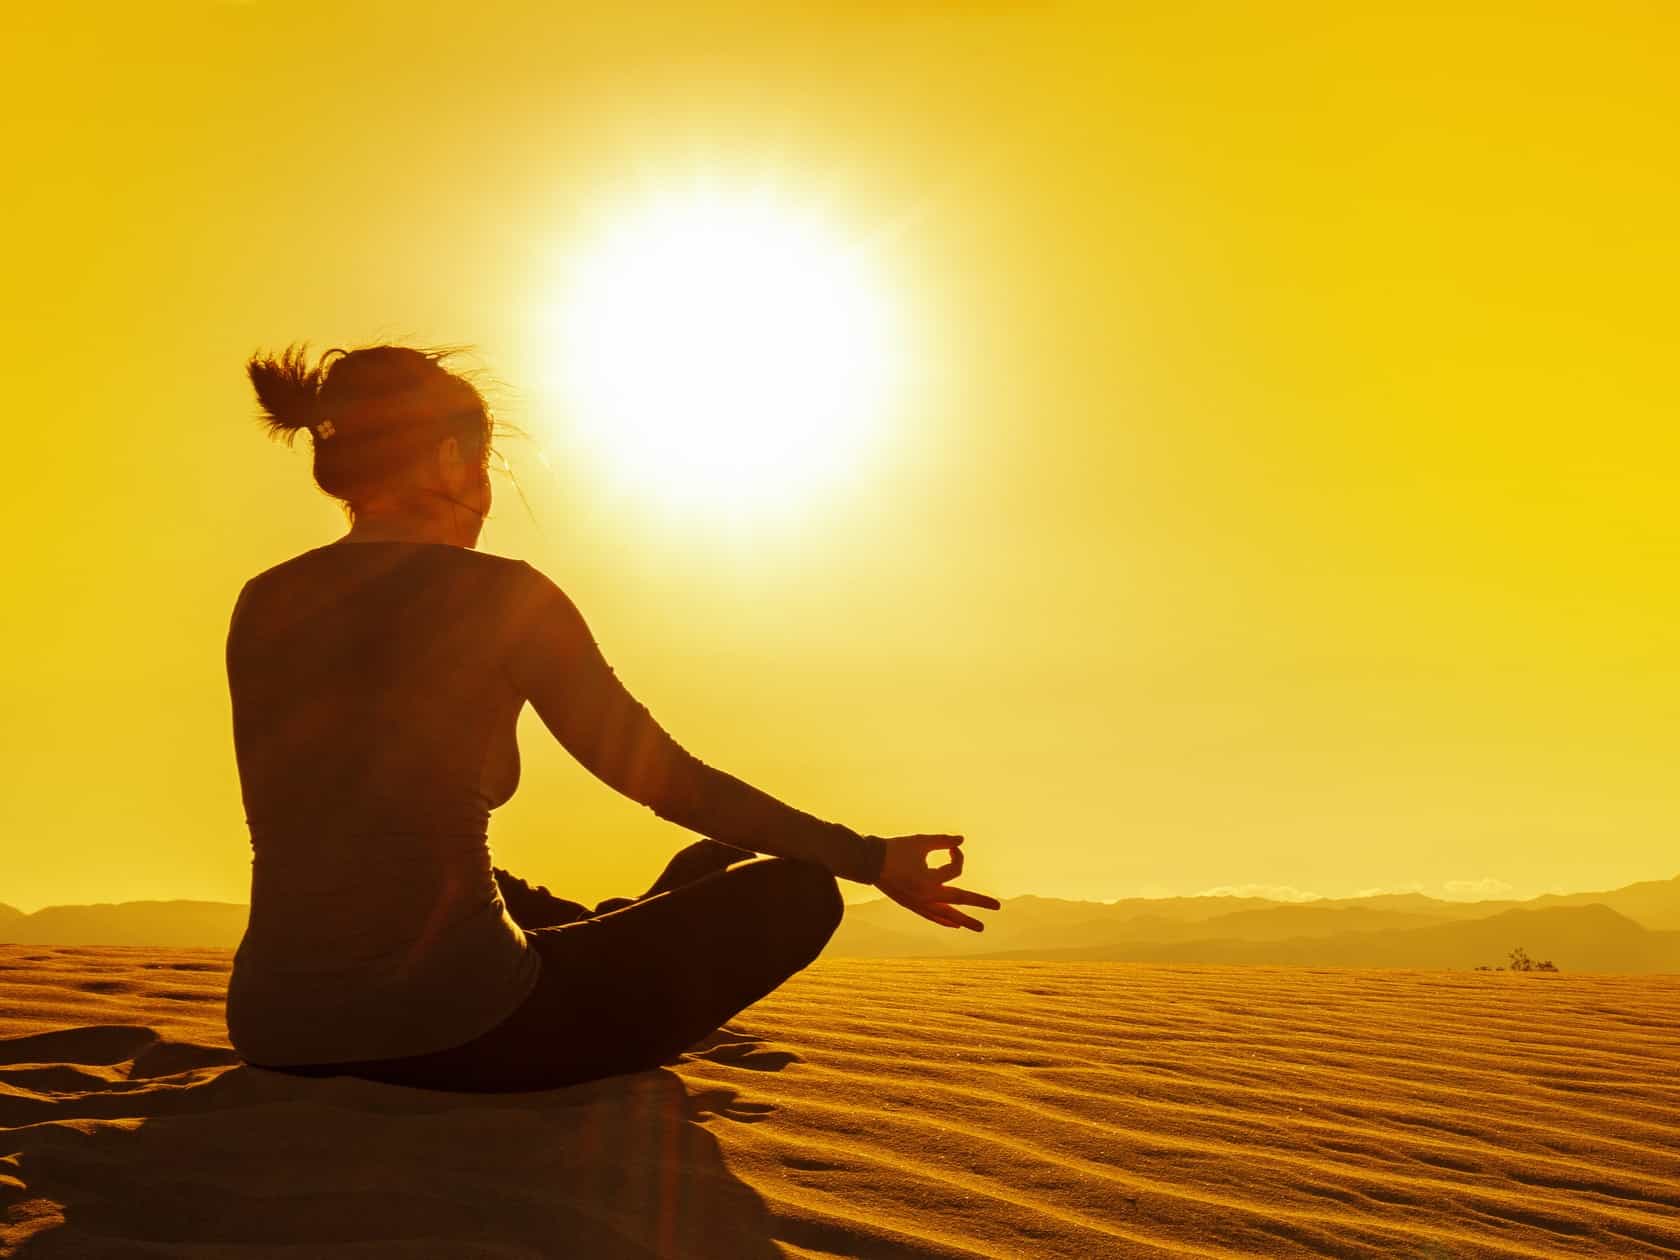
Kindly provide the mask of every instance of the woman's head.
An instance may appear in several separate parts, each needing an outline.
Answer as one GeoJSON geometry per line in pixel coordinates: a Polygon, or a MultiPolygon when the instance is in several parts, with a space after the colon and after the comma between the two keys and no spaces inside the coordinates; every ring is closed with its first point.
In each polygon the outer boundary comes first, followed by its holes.
{"type": "Polygon", "coordinates": [[[307,343],[274,356],[256,355],[247,362],[247,372],[262,408],[259,419],[273,436],[290,444],[301,428],[312,432],[314,478],[321,489],[341,502],[350,520],[387,513],[418,517],[468,513],[473,540],[490,505],[489,465],[494,424],[481,393],[464,376],[443,368],[439,361],[458,350],[450,348],[424,350],[389,344],[326,351],[313,368],[306,363],[307,343]]]}

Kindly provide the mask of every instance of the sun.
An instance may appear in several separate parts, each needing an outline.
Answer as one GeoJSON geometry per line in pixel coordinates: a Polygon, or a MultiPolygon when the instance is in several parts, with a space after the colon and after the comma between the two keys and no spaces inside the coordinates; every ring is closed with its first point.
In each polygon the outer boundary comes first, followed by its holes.
{"type": "Polygon", "coordinates": [[[672,508],[740,512],[807,501],[822,487],[854,472],[879,435],[898,378],[902,336],[868,243],[842,234],[813,207],[800,205],[766,188],[729,190],[712,184],[650,197],[605,217],[601,228],[567,256],[553,319],[552,366],[570,430],[597,454],[602,472],[672,508]]]}

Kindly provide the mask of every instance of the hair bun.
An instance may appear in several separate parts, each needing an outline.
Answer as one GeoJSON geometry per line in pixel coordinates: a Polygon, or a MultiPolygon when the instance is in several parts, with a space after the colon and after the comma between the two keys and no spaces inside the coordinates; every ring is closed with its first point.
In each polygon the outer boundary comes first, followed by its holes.
{"type": "Polygon", "coordinates": [[[425,349],[391,344],[329,349],[310,367],[306,341],[275,356],[260,352],[247,360],[246,371],[261,406],[259,419],[270,435],[290,446],[300,428],[312,429],[312,473],[319,488],[350,507],[370,494],[392,490],[408,493],[413,475],[446,436],[456,438],[487,470],[495,424],[481,393],[465,375],[445,369],[438,361],[462,347],[425,349]]]}

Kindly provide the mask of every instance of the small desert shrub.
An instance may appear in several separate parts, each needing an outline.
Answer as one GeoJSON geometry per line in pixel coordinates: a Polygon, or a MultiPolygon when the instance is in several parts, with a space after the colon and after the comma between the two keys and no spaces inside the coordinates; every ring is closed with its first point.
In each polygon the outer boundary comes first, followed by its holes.
{"type": "Polygon", "coordinates": [[[1559,968],[1550,960],[1544,960],[1538,961],[1531,958],[1523,947],[1518,946],[1509,953],[1508,968],[1513,971],[1537,971],[1556,972],[1559,968]]]}

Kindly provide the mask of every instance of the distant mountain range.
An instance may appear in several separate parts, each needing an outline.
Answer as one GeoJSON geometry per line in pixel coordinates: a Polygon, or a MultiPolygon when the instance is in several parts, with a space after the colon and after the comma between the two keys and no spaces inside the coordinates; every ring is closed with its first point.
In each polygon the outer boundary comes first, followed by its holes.
{"type": "MultiPolygon", "coordinates": [[[[1457,969],[1502,965],[1514,947],[1569,972],[1680,972],[1680,877],[1601,892],[1541,896],[1527,901],[1446,902],[1417,893],[1306,902],[1278,902],[1256,897],[1206,896],[1095,902],[1024,896],[1004,900],[1000,911],[975,913],[986,926],[985,932],[955,931],[925,921],[885,898],[849,906],[825,957],[913,957],[1457,969]]],[[[249,913],[245,904],[176,900],[47,907],[28,915],[0,903],[0,943],[69,945],[238,946],[249,913]]]]}
{"type": "Polygon", "coordinates": [[[955,931],[922,920],[885,898],[852,906],[825,952],[827,956],[971,958],[1413,968],[1466,968],[1503,965],[1512,949],[1522,947],[1534,960],[1550,960],[1563,970],[1610,972],[1680,972],[1680,877],[1601,892],[1541,896],[1527,901],[1446,902],[1420,894],[1393,894],[1300,903],[1228,896],[1128,899],[1109,904],[1026,896],[1005,900],[1000,911],[974,913],[987,926],[985,932],[955,931]]]}
{"type": "Polygon", "coordinates": [[[29,914],[0,903],[0,943],[63,945],[141,945],[163,947],[236,947],[245,930],[248,914],[247,904],[189,900],[158,900],[84,905],[49,906],[29,914]]]}

